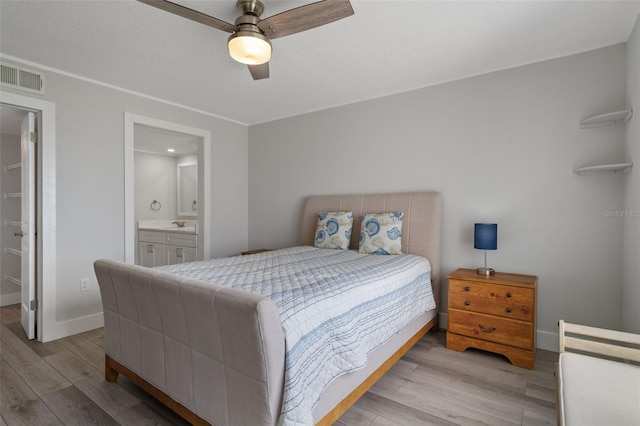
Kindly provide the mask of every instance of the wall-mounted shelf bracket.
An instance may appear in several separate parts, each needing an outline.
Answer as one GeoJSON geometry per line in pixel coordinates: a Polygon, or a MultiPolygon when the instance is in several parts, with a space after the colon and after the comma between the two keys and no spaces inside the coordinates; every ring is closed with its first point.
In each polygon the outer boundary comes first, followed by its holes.
{"type": "Polygon", "coordinates": [[[633,163],[618,163],[614,164],[608,164],[588,166],[577,168],[572,171],[578,175],[597,174],[601,174],[606,173],[611,174],[622,173],[622,174],[630,172],[633,166],[633,163]]]}
{"type": "Polygon", "coordinates": [[[580,122],[580,128],[589,128],[609,126],[625,123],[630,120],[633,115],[633,109],[624,110],[608,113],[595,116],[585,119],[580,122]]]}

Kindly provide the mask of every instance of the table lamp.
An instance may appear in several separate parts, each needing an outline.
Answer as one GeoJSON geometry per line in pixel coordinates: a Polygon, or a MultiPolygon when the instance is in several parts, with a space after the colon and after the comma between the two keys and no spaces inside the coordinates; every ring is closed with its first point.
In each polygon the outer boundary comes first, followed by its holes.
{"type": "Polygon", "coordinates": [[[476,223],[474,229],[474,248],[485,250],[484,255],[484,268],[477,268],[477,273],[484,275],[494,275],[496,270],[487,267],[487,250],[497,250],[497,224],[481,223],[476,223]]]}

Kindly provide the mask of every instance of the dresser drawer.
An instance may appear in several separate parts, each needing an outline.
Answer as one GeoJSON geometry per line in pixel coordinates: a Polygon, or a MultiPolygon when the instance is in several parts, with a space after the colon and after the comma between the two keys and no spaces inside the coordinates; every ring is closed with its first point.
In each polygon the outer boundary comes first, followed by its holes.
{"type": "Polygon", "coordinates": [[[466,293],[451,292],[449,295],[449,307],[464,310],[495,315],[507,318],[512,318],[527,321],[533,321],[534,317],[533,307],[529,304],[523,304],[515,303],[511,300],[496,300],[472,296],[466,293]]]}
{"type": "Polygon", "coordinates": [[[165,242],[167,245],[171,245],[189,247],[197,247],[197,235],[193,234],[185,234],[170,232],[165,233],[165,242]]]}
{"type": "Polygon", "coordinates": [[[138,231],[138,240],[141,242],[146,242],[153,243],[164,244],[164,232],[150,231],[146,231],[140,230],[142,231],[138,231]]]}
{"type": "Polygon", "coordinates": [[[474,297],[509,302],[525,306],[534,306],[534,297],[535,299],[534,289],[528,288],[486,283],[479,283],[454,279],[449,279],[449,294],[463,294],[474,297]]]}
{"type": "Polygon", "coordinates": [[[529,350],[533,350],[533,338],[534,328],[533,323],[467,311],[452,308],[448,310],[448,332],[467,336],[483,340],[525,349],[529,350]]]}

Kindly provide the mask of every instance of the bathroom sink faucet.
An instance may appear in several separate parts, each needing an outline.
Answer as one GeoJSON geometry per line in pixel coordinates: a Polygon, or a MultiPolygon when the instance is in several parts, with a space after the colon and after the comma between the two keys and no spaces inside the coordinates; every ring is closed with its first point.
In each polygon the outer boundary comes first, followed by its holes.
{"type": "Polygon", "coordinates": [[[175,221],[171,223],[178,225],[176,226],[179,228],[184,228],[186,223],[185,221],[175,221]]]}

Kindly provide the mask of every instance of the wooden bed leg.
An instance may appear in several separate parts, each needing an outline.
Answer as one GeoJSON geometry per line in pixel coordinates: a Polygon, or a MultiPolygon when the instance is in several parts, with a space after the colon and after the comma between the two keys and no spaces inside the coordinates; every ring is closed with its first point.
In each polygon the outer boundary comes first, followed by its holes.
{"type": "Polygon", "coordinates": [[[105,355],[105,380],[108,382],[114,382],[117,380],[119,373],[118,371],[114,369],[111,365],[111,359],[109,356],[105,355]]]}
{"type": "Polygon", "coordinates": [[[119,374],[121,374],[150,395],[155,398],[182,417],[189,423],[194,426],[210,426],[212,425],[200,417],[178,402],[174,400],[168,395],[135,373],[111,358],[105,354],[105,380],[109,382],[115,382],[119,374]]]}

